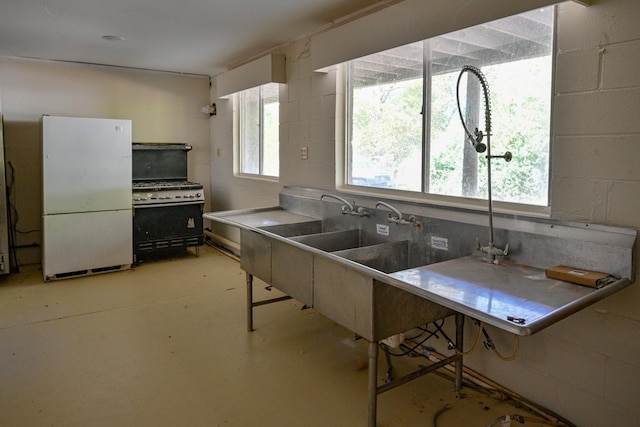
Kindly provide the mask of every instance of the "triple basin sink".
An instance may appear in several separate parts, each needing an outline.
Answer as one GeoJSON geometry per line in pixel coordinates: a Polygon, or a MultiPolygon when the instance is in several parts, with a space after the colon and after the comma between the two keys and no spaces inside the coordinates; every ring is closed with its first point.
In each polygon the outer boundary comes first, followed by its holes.
{"type": "MultiPolygon", "coordinates": [[[[265,221],[266,225],[241,229],[241,267],[248,273],[258,278],[342,325],[371,342],[378,341],[393,335],[447,316],[455,312],[428,300],[401,290],[384,282],[384,275],[409,268],[410,240],[389,241],[376,234],[359,229],[335,230],[333,225],[320,220],[295,216],[296,222],[283,223],[276,221],[265,221]]],[[[261,212],[262,218],[278,214],[278,212],[261,212]]]]}
{"type": "Polygon", "coordinates": [[[470,242],[474,236],[482,236],[486,228],[480,224],[487,219],[475,212],[460,212],[444,213],[440,219],[436,211],[418,218],[425,227],[388,223],[387,211],[369,208],[367,217],[345,215],[336,203],[321,203],[319,192],[299,197],[299,189],[285,198],[287,204],[313,207],[302,211],[317,212],[323,219],[280,207],[275,207],[205,213],[203,218],[240,229],[241,247],[241,266],[251,278],[256,277],[348,328],[370,341],[376,341],[457,312],[518,335],[531,335],[633,283],[629,278],[634,276],[633,253],[637,233],[632,230],[597,225],[522,218],[497,218],[501,241],[510,241],[514,248],[508,259],[495,264],[483,263],[482,256],[474,255],[474,247],[470,242]],[[584,266],[595,271],[606,271],[619,279],[603,288],[595,289],[545,278],[544,269],[557,264],[584,266]]]}

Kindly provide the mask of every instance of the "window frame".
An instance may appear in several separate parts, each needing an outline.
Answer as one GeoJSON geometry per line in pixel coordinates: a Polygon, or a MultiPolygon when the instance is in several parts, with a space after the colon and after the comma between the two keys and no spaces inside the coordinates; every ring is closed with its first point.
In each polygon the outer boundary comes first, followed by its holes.
{"type": "MultiPolygon", "coordinates": [[[[343,81],[345,111],[343,116],[344,124],[342,134],[343,138],[342,142],[341,169],[341,174],[338,178],[338,187],[343,191],[364,194],[374,194],[389,196],[404,200],[423,202],[444,206],[477,210],[486,210],[487,199],[471,197],[429,193],[431,144],[430,120],[431,108],[428,108],[431,96],[431,79],[429,61],[430,38],[422,41],[424,47],[422,76],[423,84],[422,135],[421,134],[422,148],[421,188],[419,191],[351,184],[351,147],[350,140],[353,127],[353,93],[352,80],[350,74],[350,61],[339,65],[338,70],[340,77],[343,81]]],[[[553,8],[550,62],[549,118],[548,161],[547,198],[546,205],[540,205],[511,201],[493,200],[494,210],[502,213],[525,214],[532,216],[549,218],[551,213],[552,169],[553,125],[554,118],[555,86],[555,76],[558,32],[557,23],[557,5],[546,6],[553,8]]]]}
{"type": "Polygon", "coordinates": [[[258,89],[259,95],[258,105],[259,115],[258,169],[258,173],[243,172],[243,129],[242,131],[243,122],[242,118],[243,112],[243,108],[242,95],[244,91],[238,92],[233,95],[233,101],[234,109],[233,113],[234,167],[234,176],[238,177],[255,179],[274,182],[278,182],[280,177],[280,164],[278,159],[278,175],[273,175],[265,174],[264,170],[265,168],[264,164],[265,142],[264,138],[265,132],[265,106],[264,87],[268,85],[277,85],[278,103],[277,141],[278,145],[278,157],[280,150],[280,89],[281,85],[276,83],[270,83],[246,90],[253,90],[258,89]]]}

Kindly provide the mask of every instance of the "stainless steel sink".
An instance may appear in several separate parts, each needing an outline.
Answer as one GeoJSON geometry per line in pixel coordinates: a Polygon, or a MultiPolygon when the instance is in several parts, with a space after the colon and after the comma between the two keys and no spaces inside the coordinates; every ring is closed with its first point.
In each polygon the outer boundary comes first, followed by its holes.
{"type": "Polygon", "coordinates": [[[378,222],[343,216],[322,220],[277,209],[244,212],[234,215],[233,221],[240,218],[245,226],[241,229],[241,267],[251,275],[259,278],[306,305],[315,309],[372,342],[413,327],[448,315],[453,312],[434,303],[395,288],[385,282],[387,274],[428,263],[432,256],[416,228],[393,224],[386,234],[378,231],[378,222]]]}
{"type": "Polygon", "coordinates": [[[376,240],[370,236],[364,238],[362,230],[355,229],[351,230],[338,231],[295,236],[290,238],[291,240],[335,255],[386,273],[391,273],[409,268],[409,241],[370,243],[376,240]],[[365,241],[369,243],[363,245],[365,241]]]}
{"type": "MultiPolygon", "coordinates": [[[[378,221],[342,215],[320,219],[291,212],[278,208],[270,208],[227,213],[215,218],[234,225],[241,224],[241,266],[248,274],[248,283],[256,277],[345,326],[372,342],[453,313],[434,303],[391,286],[384,281],[387,274],[427,263],[432,254],[426,249],[420,231],[412,227],[393,225],[387,233],[378,233],[378,221]]],[[[249,285],[249,313],[254,306],[249,285]]],[[[249,315],[248,328],[252,330],[252,315],[249,315]]]]}
{"type": "MultiPolygon", "coordinates": [[[[349,267],[333,259],[329,259],[301,246],[288,244],[282,241],[272,241],[272,281],[273,285],[371,341],[378,340],[414,327],[416,321],[426,323],[454,313],[439,305],[399,290],[373,277],[365,270],[349,267]]],[[[357,229],[294,236],[287,239],[387,274],[409,268],[410,241],[406,240],[384,242],[382,237],[357,229]]]]}
{"type": "Polygon", "coordinates": [[[403,270],[409,268],[409,248],[408,241],[402,241],[398,242],[391,242],[359,247],[332,252],[333,254],[377,270],[386,273],[390,273],[403,270]]]}
{"type": "Polygon", "coordinates": [[[361,241],[360,230],[354,229],[355,230],[335,231],[291,237],[291,240],[328,252],[332,252],[347,249],[359,247],[361,241]]]}
{"type": "Polygon", "coordinates": [[[314,253],[305,247],[313,248],[325,252],[330,252],[338,250],[358,247],[360,242],[360,230],[347,230],[312,234],[289,236],[285,241],[274,239],[270,242],[271,255],[270,260],[270,283],[277,288],[308,306],[313,306],[313,267],[314,253]],[[288,241],[300,243],[302,245],[291,245],[288,241]]]}
{"type": "MultiPolygon", "coordinates": [[[[453,311],[431,301],[401,290],[377,278],[368,271],[352,267],[326,257],[316,256],[313,260],[312,268],[313,274],[313,308],[327,317],[353,331],[370,342],[375,342],[390,336],[453,314],[453,311]]],[[[407,257],[402,255],[407,242],[393,242],[347,250],[334,253],[343,257],[384,272],[400,270],[407,257]],[[381,259],[390,252],[394,254],[394,260],[381,259]]]]}
{"type": "Polygon", "coordinates": [[[315,220],[313,221],[281,224],[259,227],[261,229],[283,237],[291,237],[303,235],[307,235],[321,233],[323,230],[323,225],[321,220],[315,220]]]}

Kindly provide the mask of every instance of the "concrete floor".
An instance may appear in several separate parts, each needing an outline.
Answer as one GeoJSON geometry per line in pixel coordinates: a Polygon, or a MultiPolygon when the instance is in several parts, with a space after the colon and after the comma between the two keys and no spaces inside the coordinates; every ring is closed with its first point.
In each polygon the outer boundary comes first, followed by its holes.
{"type": "MultiPolygon", "coordinates": [[[[237,261],[206,245],[197,257],[190,251],[174,258],[144,263],[130,270],[44,283],[38,266],[23,266],[20,273],[0,277],[0,426],[278,426],[367,426],[367,343],[335,323],[293,300],[255,308],[255,332],[246,332],[245,307],[245,276],[237,261]]],[[[464,389],[464,399],[457,399],[451,381],[430,374],[378,397],[378,426],[432,426],[434,415],[448,403],[451,407],[437,418],[437,427],[485,426],[499,416],[524,412],[473,390],[464,389]]],[[[400,372],[428,362],[424,358],[394,358],[394,364],[400,372]]],[[[257,280],[256,297],[273,296],[277,291],[268,294],[257,280]]],[[[380,373],[385,373],[384,357],[380,357],[380,373]]]]}

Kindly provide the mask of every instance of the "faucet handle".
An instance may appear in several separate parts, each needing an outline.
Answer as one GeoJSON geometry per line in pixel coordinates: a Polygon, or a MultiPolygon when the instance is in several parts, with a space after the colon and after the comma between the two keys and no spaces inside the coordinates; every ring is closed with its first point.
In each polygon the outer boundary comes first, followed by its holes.
{"type": "Polygon", "coordinates": [[[359,216],[369,216],[369,212],[363,207],[361,206],[357,208],[356,213],[359,216]]]}
{"type": "Polygon", "coordinates": [[[507,256],[508,255],[509,247],[509,243],[507,243],[503,251],[502,251],[504,256],[507,256]]]}
{"type": "Polygon", "coordinates": [[[497,247],[491,242],[486,246],[481,246],[480,243],[479,238],[476,238],[477,245],[476,249],[481,252],[486,253],[489,257],[490,262],[494,262],[496,256],[507,256],[509,248],[508,242],[503,250],[497,247]]]}

